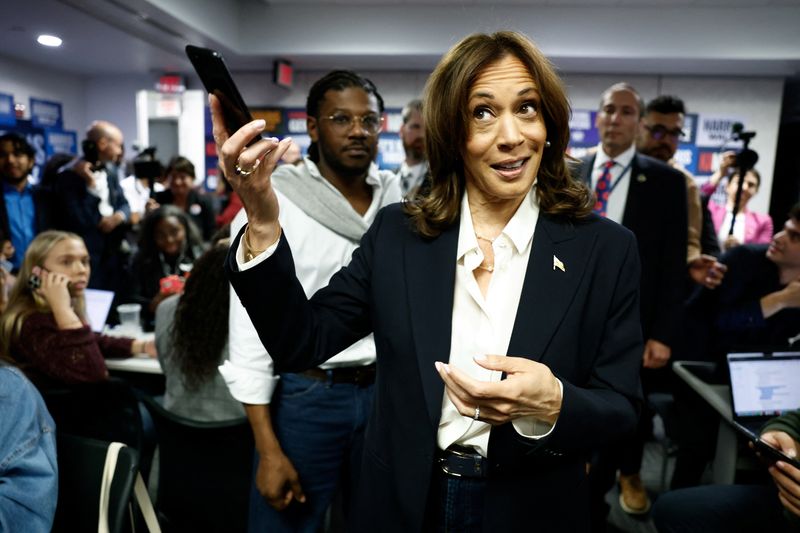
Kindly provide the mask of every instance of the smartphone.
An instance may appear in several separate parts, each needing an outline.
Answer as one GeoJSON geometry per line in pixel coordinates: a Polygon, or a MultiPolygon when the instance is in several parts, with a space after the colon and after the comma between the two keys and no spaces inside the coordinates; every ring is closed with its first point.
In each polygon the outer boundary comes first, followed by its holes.
{"type": "Polygon", "coordinates": [[[28,287],[33,291],[41,287],[41,279],[38,275],[34,274],[31,274],[28,279],[27,282],[28,287]]]}
{"type": "Polygon", "coordinates": [[[791,458],[782,451],[775,448],[761,439],[758,435],[736,422],[733,422],[734,427],[748,438],[754,444],[756,451],[764,457],[769,463],[773,463],[777,461],[782,461],[796,468],[800,469],[800,460],[796,458],[791,458]]]}
{"type": "MultiPolygon", "coordinates": [[[[249,110],[240,94],[220,53],[213,50],[191,45],[187,45],[185,49],[188,57],[209,94],[213,94],[219,99],[223,112],[225,124],[228,134],[231,135],[243,126],[253,120],[249,110]]],[[[258,141],[262,137],[258,136],[249,142],[248,146],[258,141]]]]}

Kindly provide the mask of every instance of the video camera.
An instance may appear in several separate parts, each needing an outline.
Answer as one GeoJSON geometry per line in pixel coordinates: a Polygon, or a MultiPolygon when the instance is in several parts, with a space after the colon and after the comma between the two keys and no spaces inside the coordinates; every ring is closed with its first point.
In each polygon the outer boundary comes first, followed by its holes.
{"type": "Polygon", "coordinates": [[[133,161],[134,176],[138,179],[146,179],[152,195],[155,181],[163,175],[163,167],[160,161],[155,157],[156,147],[147,147],[137,154],[133,161]]]}
{"type": "Polygon", "coordinates": [[[756,131],[744,131],[744,125],[739,122],[735,122],[732,126],[731,139],[737,141],[742,141],[744,145],[743,149],[737,153],[735,166],[744,173],[753,168],[757,162],[759,155],[748,147],[749,143],[756,135],[756,131]]]}

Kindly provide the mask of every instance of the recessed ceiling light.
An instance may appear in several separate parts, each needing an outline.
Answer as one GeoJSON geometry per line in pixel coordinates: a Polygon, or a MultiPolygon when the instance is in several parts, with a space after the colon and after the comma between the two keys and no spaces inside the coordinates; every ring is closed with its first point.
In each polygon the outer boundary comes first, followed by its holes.
{"type": "Polygon", "coordinates": [[[62,39],[56,36],[43,34],[38,36],[37,41],[39,44],[50,47],[59,47],[62,43],[62,39]]]}

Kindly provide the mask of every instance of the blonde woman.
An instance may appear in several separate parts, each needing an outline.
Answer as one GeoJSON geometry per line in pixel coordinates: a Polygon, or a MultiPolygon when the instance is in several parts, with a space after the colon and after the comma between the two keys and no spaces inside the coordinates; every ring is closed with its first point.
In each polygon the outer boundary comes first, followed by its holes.
{"type": "Polygon", "coordinates": [[[93,333],[86,317],[84,292],[89,282],[91,271],[89,254],[82,238],[75,234],[58,231],[47,231],[38,235],[31,243],[27,251],[18,276],[19,281],[11,292],[6,311],[0,320],[0,349],[3,357],[17,364],[37,380],[65,383],[97,382],[107,379],[108,373],[103,359],[128,357],[135,353],[146,353],[155,357],[154,342],[122,338],[113,338],[93,333]]]}

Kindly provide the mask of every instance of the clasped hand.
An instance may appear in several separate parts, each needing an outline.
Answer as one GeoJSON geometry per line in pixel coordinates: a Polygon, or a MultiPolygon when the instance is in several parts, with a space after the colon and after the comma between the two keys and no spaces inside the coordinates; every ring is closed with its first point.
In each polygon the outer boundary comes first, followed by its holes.
{"type": "Polygon", "coordinates": [[[436,367],[445,384],[448,396],[461,415],[472,418],[479,406],[479,420],[494,425],[500,425],[522,417],[531,416],[551,424],[555,423],[561,410],[562,394],[558,381],[546,365],[524,358],[493,355],[474,358],[477,364],[487,369],[506,373],[506,379],[498,382],[485,382],[474,379],[453,365],[437,362],[436,367]]]}

